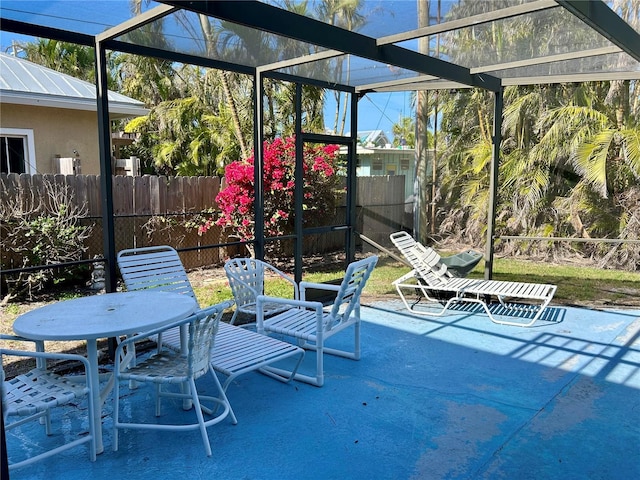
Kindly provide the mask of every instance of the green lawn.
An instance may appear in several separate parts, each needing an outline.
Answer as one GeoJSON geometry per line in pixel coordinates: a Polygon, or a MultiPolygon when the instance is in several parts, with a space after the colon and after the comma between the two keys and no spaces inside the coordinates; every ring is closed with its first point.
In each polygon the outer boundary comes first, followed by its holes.
{"type": "MultiPolygon", "coordinates": [[[[553,303],[573,305],[596,304],[616,306],[640,306],[640,273],[614,270],[607,270],[590,267],[566,266],[523,260],[508,259],[495,259],[494,279],[499,280],[539,283],[550,283],[559,285],[553,303]]],[[[395,288],[391,285],[392,281],[409,271],[408,267],[390,258],[381,258],[365,288],[364,297],[383,297],[398,298],[395,288]]],[[[225,279],[210,282],[202,286],[195,286],[197,296],[202,305],[206,305],[233,298],[225,279]]],[[[274,280],[267,283],[267,293],[276,296],[291,297],[291,292],[286,289],[287,283],[274,280]]],[[[336,271],[305,275],[304,281],[321,282],[339,278],[342,272],[336,269],[336,271]]],[[[469,276],[472,278],[483,278],[484,261],[480,263],[469,276]]]]}
{"type": "MultiPolygon", "coordinates": [[[[548,263],[503,258],[495,260],[494,279],[500,280],[557,284],[558,288],[552,303],[558,305],[568,305],[615,308],[615,307],[640,309],[640,273],[614,270],[607,270],[590,267],[556,265],[548,263]]],[[[410,270],[407,266],[388,257],[381,257],[366,286],[363,296],[364,302],[382,298],[400,299],[391,282],[410,270]]],[[[200,306],[210,305],[233,298],[226,279],[218,270],[210,275],[202,270],[193,284],[200,306]]],[[[4,306],[0,311],[0,333],[11,333],[13,320],[19,315],[35,307],[38,303],[24,302],[4,306]]],[[[287,282],[267,281],[267,294],[282,297],[292,297],[287,282]]],[[[334,271],[305,275],[304,280],[314,282],[322,282],[339,278],[343,272],[337,267],[334,271]]],[[[75,292],[69,293],[61,292],[56,298],[48,297],[48,301],[70,298],[81,294],[75,292]]],[[[480,263],[469,276],[473,278],[483,278],[483,262],[480,263]]]]}
{"type": "MultiPolygon", "coordinates": [[[[555,265],[551,264],[510,259],[499,259],[495,262],[494,279],[558,284],[558,288],[553,302],[566,304],[597,303],[625,304],[631,302],[640,307],[640,273],[627,271],[602,269],[591,267],[555,265]]],[[[478,276],[482,278],[482,271],[478,269],[478,276]]]]}

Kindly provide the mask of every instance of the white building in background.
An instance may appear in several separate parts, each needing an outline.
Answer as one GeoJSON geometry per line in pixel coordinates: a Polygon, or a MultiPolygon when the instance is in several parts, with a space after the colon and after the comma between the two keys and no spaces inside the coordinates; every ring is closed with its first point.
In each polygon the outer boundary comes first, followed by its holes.
{"type": "MultiPolygon", "coordinates": [[[[358,131],[357,160],[357,176],[405,175],[405,198],[412,196],[414,192],[414,182],[416,174],[416,168],[415,149],[411,147],[393,147],[383,130],[375,130],[371,131],[358,131]]],[[[434,151],[428,150],[429,162],[432,157],[434,151]]],[[[341,147],[340,154],[346,154],[346,147],[341,147]]]]}

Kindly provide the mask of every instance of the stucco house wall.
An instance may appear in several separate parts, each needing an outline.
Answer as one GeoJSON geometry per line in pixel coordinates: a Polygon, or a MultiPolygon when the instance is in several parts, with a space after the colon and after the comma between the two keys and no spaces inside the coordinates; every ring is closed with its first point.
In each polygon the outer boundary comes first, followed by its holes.
{"type": "Polygon", "coordinates": [[[98,125],[96,112],[24,105],[8,104],[4,103],[0,107],[1,129],[8,129],[31,130],[33,137],[34,155],[31,160],[35,165],[35,170],[28,173],[57,173],[54,157],[74,157],[74,150],[78,152],[81,163],[81,174],[100,174],[98,139],[98,125]]]}
{"type": "MultiPolygon", "coordinates": [[[[24,59],[0,52],[0,162],[1,171],[7,173],[26,173],[30,174],[65,173],[100,174],[96,88],[93,84],[30,62],[24,59]],[[69,160],[62,167],[54,160],[56,156],[69,160]],[[80,169],[76,168],[79,159],[80,169]]],[[[114,121],[148,114],[148,109],[139,101],[110,90],[108,94],[110,120],[114,121]]],[[[118,138],[119,145],[127,139],[118,138]]]]}

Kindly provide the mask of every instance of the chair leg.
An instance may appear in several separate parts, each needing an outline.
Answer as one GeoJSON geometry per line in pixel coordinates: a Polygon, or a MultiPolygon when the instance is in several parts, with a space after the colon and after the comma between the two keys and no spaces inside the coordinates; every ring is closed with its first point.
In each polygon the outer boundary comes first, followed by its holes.
{"type": "Polygon", "coordinates": [[[118,451],[118,439],[119,429],[118,431],[119,423],[119,382],[116,380],[114,383],[113,391],[114,401],[113,414],[113,428],[112,432],[113,451],[118,451]]]}
{"type": "Polygon", "coordinates": [[[48,436],[52,435],[51,418],[51,414],[49,409],[47,409],[39,420],[41,424],[45,425],[45,432],[47,436],[48,436]]]}
{"type": "Polygon", "coordinates": [[[235,325],[235,321],[239,312],[239,310],[236,305],[236,307],[232,316],[229,323],[232,325],[235,325]]]}
{"type": "Polygon", "coordinates": [[[307,375],[296,372],[303,358],[302,355],[293,372],[275,367],[263,367],[262,371],[275,378],[281,379],[290,378],[319,387],[322,387],[324,383],[323,356],[326,350],[322,344],[322,343],[316,345],[306,344],[304,346],[307,350],[312,350],[316,352],[316,372],[315,376],[307,375]]]}
{"type": "Polygon", "coordinates": [[[158,417],[161,415],[161,398],[162,392],[160,383],[155,385],[156,395],[155,416],[158,417]]]}
{"type": "Polygon", "coordinates": [[[356,310],[357,319],[354,326],[355,330],[354,335],[354,359],[359,360],[361,356],[361,340],[360,336],[361,332],[361,327],[360,316],[359,305],[356,310]]]}
{"type": "Polygon", "coordinates": [[[189,384],[185,382],[180,384],[180,392],[185,395],[184,396],[182,408],[186,411],[190,410],[193,406],[193,404],[190,398],[189,385],[189,384]]]}
{"type": "Polygon", "coordinates": [[[189,381],[192,399],[199,424],[199,428],[201,433],[207,456],[212,456],[212,452],[206,428],[204,421],[204,418],[198,395],[195,384],[195,381],[191,378],[189,381]]]}
{"type": "MultiPolygon", "coordinates": [[[[211,367],[210,370],[211,374],[214,379],[216,386],[220,393],[220,398],[222,402],[228,405],[229,410],[229,414],[231,417],[233,425],[237,424],[237,419],[228,399],[226,395],[226,387],[229,385],[225,383],[225,386],[222,385],[213,367],[211,367]]],[[[215,415],[217,410],[220,405],[218,404],[213,410],[207,411],[208,410],[203,408],[204,411],[211,415],[215,415]]]]}

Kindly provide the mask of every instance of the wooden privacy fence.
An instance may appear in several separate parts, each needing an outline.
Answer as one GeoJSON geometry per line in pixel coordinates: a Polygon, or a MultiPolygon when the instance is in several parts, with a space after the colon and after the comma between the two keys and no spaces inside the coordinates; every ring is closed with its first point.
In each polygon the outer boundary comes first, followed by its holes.
{"type": "MultiPolygon", "coordinates": [[[[171,177],[146,175],[137,177],[127,176],[113,176],[113,198],[115,215],[160,215],[199,212],[216,207],[215,198],[220,188],[221,182],[218,177],[171,177]]],[[[53,175],[3,174],[0,176],[1,184],[0,201],[5,203],[14,198],[22,197],[23,204],[27,200],[26,196],[35,195],[36,201],[46,202],[45,184],[69,188],[71,202],[86,208],[87,217],[100,217],[102,212],[100,180],[99,175],[53,175]]]]}
{"type": "MultiPolygon", "coordinates": [[[[221,179],[216,177],[114,176],[112,184],[116,250],[167,243],[179,248],[193,247],[227,242],[227,237],[216,226],[203,235],[198,235],[196,222],[199,215],[208,214],[214,215],[217,208],[215,198],[221,187],[221,179]]],[[[1,174],[0,179],[0,207],[3,212],[11,211],[17,205],[24,211],[33,211],[39,207],[49,213],[52,192],[64,195],[66,202],[81,209],[82,215],[81,224],[92,228],[91,235],[85,242],[87,249],[83,258],[103,257],[102,226],[102,210],[100,176],[92,175],[53,175],[1,174]]],[[[220,253],[217,248],[195,252],[189,252],[183,255],[187,268],[220,263],[220,253]]],[[[2,251],[2,269],[22,267],[22,256],[2,251]]]]}
{"type": "MultiPolygon", "coordinates": [[[[412,230],[413,224],[412,205],[405,204],[405,184],[404,175],[395,175],[391,176],[380,176],[358,177],[357,188],[357,215],[356,230],[382,246],[392,246],[388,234],[405,229],[412,230]],[[410,208],[411,212],[407,212],[410,208]]],[[[362,247],[364,251],[377,251],[369,245],[363,243],[362,247]]]]}
{"type": "MultiPolygon", "coordinates": [[[[178,249],[224,243],[229,242],[228,235],[216,226],[203,235],[199,235],[197,226],[203,218],[216,215],[218,209],[214,198],[224,185],[224,180],[217,177],[171,177],[146,175],[137,177],[113,176],[113,196],[116,250],[150,245],[169,244],[178,249]]],[[[19,205],[25,209],[41,206],[47,211],[49,199],[48,188],[67,191],[67,200],[83,210],[82,224],[92,226],[91,237],[86,241],[87,249],[84,258],[102,256],[102,215],[100,177],[95,175],[53,175],[1,174],[0,179],[0,207],[5,215],[11,205],[19,205]]],[[[379,243],[388,245],[388,234],[401,228],[407,228],[404,201],[404,176],[399,176],[358,177],[357,202],[358,206],[356,229],[379,243]]],[[[236,254],[238,249],[231,247],[230,251],[215,249],[187,252],[182,255],[186,267],[191,268],[222,263],[224,256],[236,254]]],[[[329,234],[322,240],[314,241],[314,247],[320,253],[344,247],[344,235],[329,234]]],[[[2,269],[18,268],[22,266],[22,259],[3,251],[1,255],[2,269]]],[[[345,218],[344,208],[339,210],[337,218],[345,218]]],[[[3,218],[1,223],[5,224],[8,219],[3,218]]]]}

